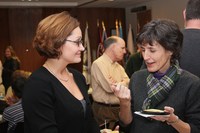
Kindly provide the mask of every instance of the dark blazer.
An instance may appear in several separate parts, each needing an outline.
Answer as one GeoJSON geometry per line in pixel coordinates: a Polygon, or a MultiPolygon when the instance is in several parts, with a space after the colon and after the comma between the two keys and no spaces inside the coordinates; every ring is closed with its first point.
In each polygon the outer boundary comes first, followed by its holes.
{"type": "MultiPolygon", "coordinates": [[[[164,106],[169,106],[174,108],[175,112],[174,112],[182,121],[186,122],[190,125],[191,129],[191,133],[199,133],[200,131],[200,79],[196,76],[184,70],[183,69],[182,75],[181,73],[180,77],[170,92],[169,96],[161,102],[154,108],[159,109],[164,109],[164,106]]],[[[148,90],[146,86],[146,79],[149,73],[146,69],[145,69],[138,71],[133,74],[130,81],[129,87],[131,90],[131,95],[132,97],[131,102],[131,106],[133,117],[133,121],[130,127],[131,127],[131,133],[148,133],[146,132],[153,133],[179,133],[174,128],[166,123],[158,121],[145,118],[138,115],[134,114],[135,111],[139,111],[142,110],[143,101],[144,101],[147,96],[148,92],[148,90]]]]}
{"type": "Polygon", "coordinates": [[[100,132],[97,124],[93,117],[89,97],[87,93],[87,86],[85,82],[85,79],[81,73],[73,69],[69,69],[73,74],[76,83],[80,90],[83,95],[86,102],[86,112],[84,115],[84,110],[82,105],[80,101],[73,96],[60,82],[57,78],[52,75],[45,67],[41,67],[32,74],[28,80],[28,83],[25,85],[23,97],[23,107],[25,116],[24,125],[25,129],[25,133],[98,133],[100,132]]]}

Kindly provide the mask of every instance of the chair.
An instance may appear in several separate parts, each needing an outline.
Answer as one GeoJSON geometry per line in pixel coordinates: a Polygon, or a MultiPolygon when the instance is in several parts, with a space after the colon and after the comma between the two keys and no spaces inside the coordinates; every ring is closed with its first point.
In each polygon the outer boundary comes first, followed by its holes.
{"type": "Polygon", "coordinates": [[[5,122],[0,123],[0,133],[7,133],[8,123],[7,121],[3,121],[5,122]]]}
{"type": "Polygon", "coordinates": [[[6,102],[5,100],[0,100],[0,114],[3,114],[4,109],[9,106],[6,102]]]}
{"type": "Polygon", "coordinates": [[[21,123],[17,123],[15,130],[15,133],[24,133],[24,122],[19,122],[21,123]]]}

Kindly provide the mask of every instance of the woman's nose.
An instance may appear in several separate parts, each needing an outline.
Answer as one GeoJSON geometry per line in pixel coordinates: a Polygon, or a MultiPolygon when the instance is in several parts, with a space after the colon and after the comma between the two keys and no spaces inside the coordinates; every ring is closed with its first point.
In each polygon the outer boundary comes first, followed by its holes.
{"type": "Polygon", "coordinates": [[[150,56],[149,57],[149,53],[145,51],[146,52],[142,52],[142,55],[144,60],[148,60],[150,56]]]}

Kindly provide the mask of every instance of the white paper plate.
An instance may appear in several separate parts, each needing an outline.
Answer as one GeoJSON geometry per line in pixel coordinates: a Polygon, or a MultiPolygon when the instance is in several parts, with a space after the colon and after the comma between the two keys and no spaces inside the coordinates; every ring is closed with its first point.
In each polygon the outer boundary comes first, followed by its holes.
{"type": "Polygon", "coordinates": [[[139,111],[135,111],[134,113],[143,117],[147,117],[146,118],[148,117],[159,116],[170,116],[168,115],[161,115],[149,114],[144,114],[139,111]]]}

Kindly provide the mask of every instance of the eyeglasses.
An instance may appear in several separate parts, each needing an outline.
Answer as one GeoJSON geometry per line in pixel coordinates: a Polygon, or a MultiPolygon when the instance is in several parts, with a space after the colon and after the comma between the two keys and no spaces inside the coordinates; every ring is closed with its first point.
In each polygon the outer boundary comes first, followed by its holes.
{"type": "Polygon", "coordinates": [[[83,44],[83,40],[79,40],[75,41],[71,40],[64,40],[67,41],[75,43],[79,48],[80,44],[83,44]]]}

